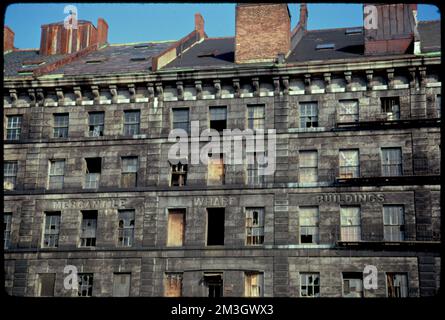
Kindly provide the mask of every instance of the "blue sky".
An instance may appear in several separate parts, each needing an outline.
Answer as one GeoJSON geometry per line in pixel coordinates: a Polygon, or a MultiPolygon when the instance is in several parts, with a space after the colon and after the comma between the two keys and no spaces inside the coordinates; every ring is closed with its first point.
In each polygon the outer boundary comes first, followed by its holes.
{"type": "MultiPolygon", "coordinates": [[[[104,18],[109,25],[109,32],[108,39],[110,43],[124,43],[146,41],[177,40],[192,31],[194,27],[194,13],[199,12],[203,15],[205,22],[205,29],[209,37],[233,36],[235,32],[235,3],[176,4],[172,3],[160,4],[130,4],[108,3],[93,4],[89,3],[59,3],[57,4],[14,4],[7,7],[5,15],[5,24],[12,28],[15,33],[15,47],[20,48],[37,48],[40,44],[40,25],[58,21],[63,21],[66,15],[63,10],[67,4],[75,5],[78,10],[78,18],[91,21],[96,25],[98,16],[104,18]]],[[[308,4],[308,29],[317,29],[358,26],[362,25],[362,4],[336,4],[308,4]]],[[[432,5],[418,5],[418,20],[431,20],[440,18],[437,7],[432,5]]],[[[298,23],[299,9],[299,4],[289,3],[292,27],[298,23]]]]}

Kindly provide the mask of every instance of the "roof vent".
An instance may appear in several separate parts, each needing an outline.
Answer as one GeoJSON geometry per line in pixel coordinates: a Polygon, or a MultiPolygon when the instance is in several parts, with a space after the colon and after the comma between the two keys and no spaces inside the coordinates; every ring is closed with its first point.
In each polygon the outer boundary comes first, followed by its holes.
{"type": "Polygon", "coordinates": [[[356,28],[354,28],[346,29],[345,34],[350,35],[357,34],[361,34],[363,33],[363,29],[360,27],[356,28]]]}
{"type": "Polygon", "coordinates": [[[105,59],[91,59],[93,60],[88,60],[84,62],[87,64],[97,64],[101,63],[105,61],[105,59]]]}
{"type": "Polygon", "coordinates": [[[129,59],[131,60],[129,61],[144,61],[148,59],[145,57],[133,57],[129,59]]]}
{"type": "Polygon", "coordinates": [[[323,44],[319,44],[316,46],[316,50],[320,50],[333,49],[335,48],[335,44],[331,43],[325,43],[323,44]]]}
{"type": "Polygon", "coordinates": [[[152,47],[152,45],[148,44],[142,44],[138,45],[135,45],[134,48],[137,49],[143,49],[152,47]]]}

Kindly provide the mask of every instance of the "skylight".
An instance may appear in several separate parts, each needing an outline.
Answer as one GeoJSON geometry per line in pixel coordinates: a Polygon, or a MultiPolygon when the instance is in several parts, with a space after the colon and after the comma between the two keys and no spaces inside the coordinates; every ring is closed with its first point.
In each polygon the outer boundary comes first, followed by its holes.
{"type": "Polygon", "coordinates": [[[363,31],[361,27],[357,27],[359,28],[354,28],[346,29],[345,34],[349,35],[354,34],[362,34],[363,31]]]}
{"type": "Polygon", "coordinates": [[[319,44],[316,46],[316,50],[330,49],[334,49],[335,48],[335,44],[331,43],[325,43],[323,44],[319,44]]]}
{"type": "Polygon", "coordinates": [[[149,44],[141,44],[139,45],[135,45],[134,48],[137,49],[149,48],[152,46],[149,44]]]}
{"type": "Polygon", "coordinates": [[[104,61],[104,59],[96,59],[92,60],[88,60],[84,62],[87,64],[96,64],[100,63],[104,61]]]}

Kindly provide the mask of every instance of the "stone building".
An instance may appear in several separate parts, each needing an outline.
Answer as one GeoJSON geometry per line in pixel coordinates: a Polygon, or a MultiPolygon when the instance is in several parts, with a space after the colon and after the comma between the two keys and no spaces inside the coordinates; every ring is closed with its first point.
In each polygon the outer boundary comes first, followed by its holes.
{"type": "MultiPolygon", "coordinates": [[[[440,288],[440,98],[440,21],[416,21],[417,5],[408,4],[364,6],[364,27],[307,31],[308,8],[301,4],[298,25],[291,31],[289,10],[286,4],[237,4],[235,37],[211,38],[205,33],[203,16],[195,14],[195,29],[179,41],[108,44],[108,24],[101,18],[95,27],[90,21],[78,21],[78,29],[65,29],[62,22],[42,26],[41,48],[21,50],[14,47],[14,32],[4,27],[4,237],[5,283],[7,294],[22,296],[177,296],[352,297],[433,296],[440,288]],[[199,121],[199,129],[276,129],[275,173],[263,176],[256,152],[254,164],[229,164],[224,155],[205,164],[191,164],[191,152],[177,163],[169,158],[169,132],[176,127],[188,130],[193,121],[199,121]],[[78,287],[66,280],[74,270],[78,270],[78,287]],[[369,13],[379,17],[370,28],[367,22],[369,13]]],[[[261,154],[273,152],[267,148],[261,154]]]]}

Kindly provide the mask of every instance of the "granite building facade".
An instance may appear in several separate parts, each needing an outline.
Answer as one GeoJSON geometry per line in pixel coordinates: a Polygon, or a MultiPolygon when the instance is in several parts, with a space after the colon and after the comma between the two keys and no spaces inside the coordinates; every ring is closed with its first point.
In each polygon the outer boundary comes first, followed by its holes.
{"type": "Polygon", "coordinates": [[[237,4],[236,9],[236,37],[208,38],[201,15],[195,14],[195,30],[178,41],[111,44],[107,42],[108,24],[100,18],[96,27],[88,21],[79,21],[79,29],[65,31],[61,22],[42,26],[41,49],[23,50],[13,48],[14,31],[4,27],[4,264],[6,293],[19,296],[148,296],[381,297],[434,296],[440,288],[440,99],[440,21],[416,21],[417,5],[374,5],[380,19],[373,30],[362,27],[307,31],[308,7],[300,5],[300,23],[291,31],[287,4],[237,4]],[[199,121],[199,129],[276,129],[276,169],[273,175],[260,175],[260,165],[224,164],[225,159],[195,166],[185,159],[174,164],[167,154],[173,143],[167,139],[172,128],[189,129],[191,121],[199,121]],[[65,288],[66,266],[74,266],[78,273],[78,288],[65,288]],[[377,287],[369,288],[364,269],[377,271],[377,287]]]}

